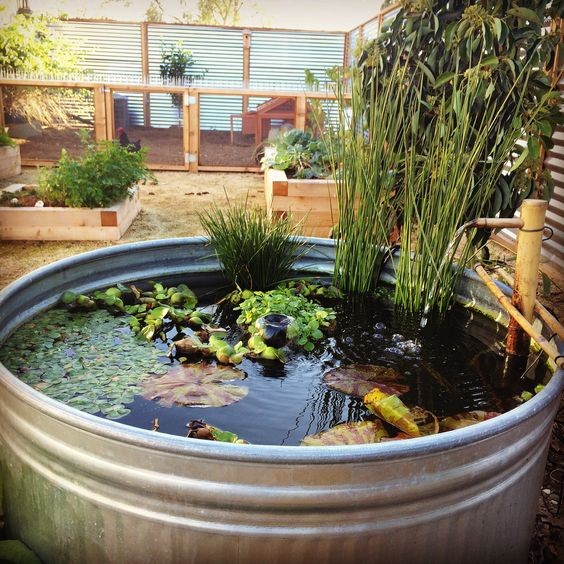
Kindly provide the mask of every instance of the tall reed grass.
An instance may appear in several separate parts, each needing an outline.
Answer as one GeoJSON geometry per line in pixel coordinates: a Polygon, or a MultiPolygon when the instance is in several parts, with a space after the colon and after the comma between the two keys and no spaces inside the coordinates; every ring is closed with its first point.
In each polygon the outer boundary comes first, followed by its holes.
{"type": "Polygon", "coordinates": [[[404,130],[407,125],[405,111],[406,99],[409,95],[409,79],[406,69],[398,63],[390,76],[384,76],[377,66],[352,67],[342,72],[336,83],[335,91],[339,110],[338,126],[325,134],[334,173],[339,211],[339,220],[335,235],[336,241],[334,284],[345,292],[366,293],[375,288],[387,251],[390,234],[398,219],[398,203],[401,197],[396,179],[401,177],[403,162],[404,130]]]}
{"type": "MultiPolygon", "coordinates": [[[[406,152],[403,198],[403,215],[404,221],[400,255],[396,269],[395,303],[410,313],[428,315],[431,311],[443,315],[451,304],[460,275],[473,255],[472,234],[468,234],[453,263],[459,241],[454,241],[457,231],[466,221],[483,215],[495,191],[498,180],[525,126],[521,117],[523,108],[520,102],[515,105],[510,125],[503,121],[507,119],[505,101],[492,98],[493,87],[488,88],[487,79],[480,74],[479,65],[462,75],[454,77],[451,91],[443,93],[422,140],[419,132],[412,132],[412,140],[406,152]]],[[[516,81],[514,89],[527,89],[528,79],[524,75],[520,81],[516,81]]]]}
{"type": "Polygon", "coordinates": [[[238,289],[264,290],[269,289],[287,277],[295,261],[305,249],[304,243],[293,237],[299,231],[299,222],[296,226],[291,216],[275,219],[268,218],[265,211],[257,208],[249,208],[245,205],[232,205],[226,209],[221,209],[215,206],[199,215],[200,221],[221,264],[226,278],[238,289]]]}

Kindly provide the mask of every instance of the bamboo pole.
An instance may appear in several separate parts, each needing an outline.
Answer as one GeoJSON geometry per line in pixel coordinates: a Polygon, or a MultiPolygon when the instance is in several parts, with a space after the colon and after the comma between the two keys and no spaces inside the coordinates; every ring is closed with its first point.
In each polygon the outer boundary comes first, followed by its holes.
{"type": "MultiPolygon", "coordinates": [[[[549,204],[544,200],[528,199],[523,202],[520,215],[523,223],[518,235],[515,280],[515,284],[511,302],[514,307],[521,313],[528,323],[532,323],[533,319],[538,280],[538,275],[546,210],[549,204]]],[[[517,356],[525,357],[529,355],[530,339],[529,334],[523,330],[522,325],[512,316],[508,329],[506,349],[507,354],[517,356]]]]}
{"type": "Polygon", "coordinates": [[[478,265],[475,269],[477,273],[488,288],[510,315],[513,320],[532,338],[536,341],[541,348],[555,363],[560,369],[564,368],[564,356],[560,354],[556,347],[537,331],[532,325],[519,311],[511,302],[511,301],[498,287],[482,266],[478,265]]]}
{"type": "MultiPolygon", "coordinates": [[[[558,335],[564,342],[564,327],[537,299],[534,307],[534,311],[538,316],[554,334],[558,335]]],[[[514,278],[506,271],[502,268],[497,268],[496,272],[501,278],[513,288],[514,284],[514,278]]]]}

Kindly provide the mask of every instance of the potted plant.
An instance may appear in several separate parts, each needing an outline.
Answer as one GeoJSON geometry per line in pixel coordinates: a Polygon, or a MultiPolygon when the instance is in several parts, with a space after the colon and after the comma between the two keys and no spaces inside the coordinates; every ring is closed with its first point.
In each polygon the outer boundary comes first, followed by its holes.
{"type": "Polygon", "coordinates": [[[21,174],[21,161],[19,145],[13,140],[4,128],[0,128],[0,179],[7,178],[21,174]]]}
{"type": "Polygon", "coordinates": [[[143,150],[137,151],[129,147],[122,147],[115,141],[104,141],[97,144],[91,144],[85,141],[86,151],[80,159],[71,158],[64,149],[56,168],[40,170],[39,186],[5,194],[0,200],[4,205],[0,209],[0,238],[10,239],[63,240],[117,240],[123,235],[140,210],[140,204],[137,183],[153,177],[145,164],[145,154],[143,150]]]}
{"type": "Polygon", "coordinates": [[[338,210],[334,182],[331,178],[331,167],[328,148],[324,140],[314,137],[311,133],[293,129],[280,135],[273,145],[265,149],[265,157],[261,160],[265,175],[265,194],[268,217],[284,217],[291,211],[295,220],[301,221],[301,234],[313,236],[328,236],[332,227],[338,222],[338,210]]]}

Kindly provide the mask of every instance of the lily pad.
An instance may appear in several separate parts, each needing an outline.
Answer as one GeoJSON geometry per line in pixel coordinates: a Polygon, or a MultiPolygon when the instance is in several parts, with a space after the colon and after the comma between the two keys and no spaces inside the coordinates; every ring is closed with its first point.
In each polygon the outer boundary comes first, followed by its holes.
{"type": "Polygon", "coordinates": [[[440,421],[440,431],[448,431],[458,429],[479,423],[500,415],[498,412],[488,412],[480,410],[475,410],[473,411],[465,412],[452,416],[444,418],[440,421]]]}
{"type": "Polygon", "coordinates": [[[435,416],[429,412],[418,407],[409,408],[395,395],[391,395],[379,388],[375,388],[365,396],[363,400],[367,407],[376,415],[408,435],[412,437],[417,437],[437,433],[439,428],[437,420],[435,416]]]}
{"type": "Polygon", "coordinates": [[[221,366],[210,363],[199,363],[197,364],[181,364],[171,369],[168,374],[158,378],[147,380],[142,383],[144,397],[151,400],[156,400],[162,405],[170,407],[174,405],[208,407],[220,407],[232,404],[245,397],[248,392],[248,388],[225,383],[235,380],[245,379],[246,373],[231,367],[221,366]]]}
{"type": "Polygon", "coordinates": [[[373,389],[377,387],[391,395],[400,395],[409,391],[409,386],[402,383],[403,377],[400,372],[393,368],[376,365],[369,365],[354,364],[330,370],[324,374],[323,380],[326,385],[340,392],[362,398],[373,389]]]}
{"type": "Polygon", "coordinates": [[[379,442],[388,435],[381,421],[375,420],[340,424],[328,430],[312,435],[306,436],[301,442],[301,446],[320,446],[343,445],[368,444],[379,442]]]}

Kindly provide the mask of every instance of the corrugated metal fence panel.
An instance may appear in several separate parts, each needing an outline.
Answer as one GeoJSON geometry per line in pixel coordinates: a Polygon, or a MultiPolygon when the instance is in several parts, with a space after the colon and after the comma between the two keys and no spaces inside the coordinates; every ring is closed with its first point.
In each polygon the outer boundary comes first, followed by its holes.
{"type": "MultiPolygon", "coordinates": [[[[564,280],[564,127],[557,127],[554,138],[555,146],[548,154],[544,164],[551,171],[555,186],[553,196],[549,204],[546,219],[546,224],[552,231],[551,238],[543,241],[542,252],[542,263],[546,265],[549,273],[559,273],[559,278],[564,280]]],[[[504,229],[495,237],[513,248],[517,240],[517,230],[504,229]]],[[[559,89],[564,92],[564,77],[559,84],[559,89]]]]}
{"type": "Polygon", "coordinates": [[[114,77],[135,75],[141,77],[142,71],[141,44],[140,24],[115,23],[105,22],[101,23],[89,22],[63,22],[54,26],[66,37],[75,43],[78,49],[83,52],[83,58],[79,66],[84,70],[97,74],[110,75],[114,77]]]}
{"type": "MultiPolygon", "coordinates": [[[[191,51],[194,59],[194,66],[189,69],[193,75],[203,75],[203,82],[207,85],[241,87],[243,78],[243,36],[241,30],[236,30],[187,26],[174,26],[148,25],[149,75],[160,77],[161,50],[163,46],[172,46],[181,41],[183,47],[191,51]]],[[[206,96],[201,98],[200,117],[200,129],[211,129],[229,130],[229,116],[234,113],[241,113],[241,97],[223,96],[206,96]]],[[[151,96],[151,122],[153,126],[167,127],[177,123],[177,112],[170,102],[170,96],[151,96]]]]}
{"type": "Polygon", "coordinates": [[[375,19],[370,20],[364,24],[363,31],[363,36],[364,40],[369,40],[373,39],[378,35],[379,29],[379,25],[378,18],[373,18],[375,19]]]}
{"type": "MultiPolygon", "coordinates": [[[[551,170],[555,186],[553,197],[550,203],[547,215],[546,223],[553,231],[553,237],[543,243],[543,251],[548,260],[552,261],[554,267],[559,269],[561,274],[564,276],[564,164],[564,127],[559,127],[556,132],[554,140],[555,144],[554,148],[549,152],[545,161],[545,165],[551,170]]],[[[559,89],[564,92],[564,77],[559,82],[559,89]]]]}
{"type": "Polygon", "coordinates": [[[357,47],[358,43],[361,39],[360,28],[356,28],[349,33],[349,44],[348,55],[346,63],[350,65],[354,62],[354,58],[355,50],[357,47]]]}
{"type": "Polygon", "coordinates": [[[319,81],[327,81],[325,70],[336,65],[342,65],[344,48],[345,34],[321,34],[304,32],[253,31],[251,42],[250,69],[250,77],[251,87],[276,86],[287,89],[304,90],[304,70],[309,69],[319,81]]]}

